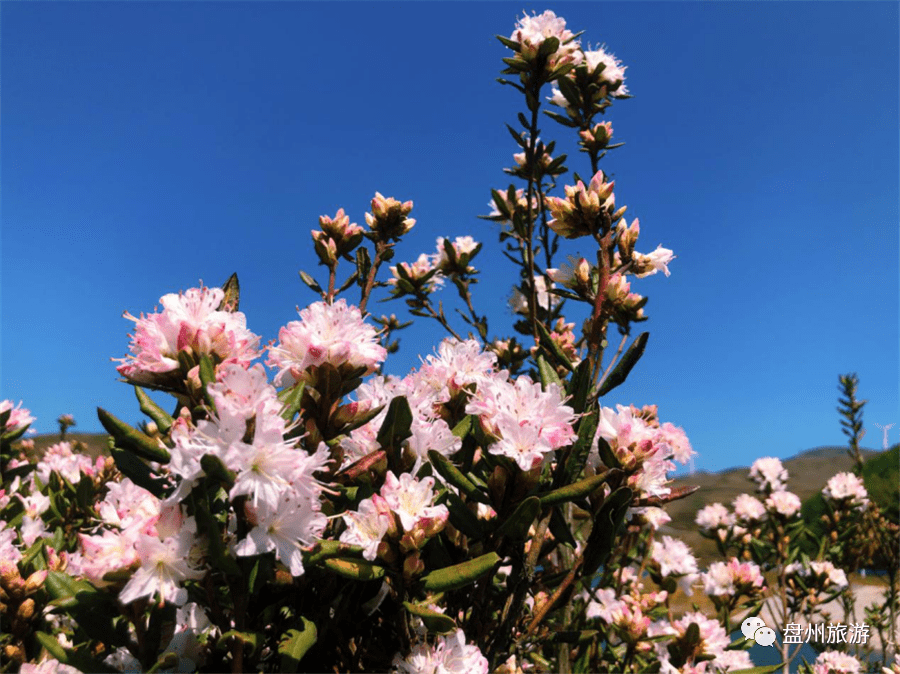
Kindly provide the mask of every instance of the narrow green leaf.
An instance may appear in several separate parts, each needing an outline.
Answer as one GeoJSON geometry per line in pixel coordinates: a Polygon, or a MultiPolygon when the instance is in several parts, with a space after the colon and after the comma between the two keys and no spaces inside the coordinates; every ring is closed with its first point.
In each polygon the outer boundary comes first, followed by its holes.
{"type": "Polygon", "coordinates": [[[284,407],[281,414],[282,418],[289,422],[293,420],[294,417],[300,409],[306,384],[302,382],[296,384],[290,388],[283,391],[278,396],[284,404],[284,407]]]}
{"type": "Polygon", "coordinates": [[[572,363],[556,342],[552,339],[546,327],[539,321],[536,323],[540,337],[540,342],[547,352],[553,356],[560,364],[570,371],[574,370],[572,363]]]}
{"type": "Polygon", "coordinates": [[[426,592],[443,592],[458,589],[474,582],[482,576],[490,572],[500,563],[501,559],[496,553],[492,552],[453,566],[447,567],[431,572],[423,578],[423,587],[426,592]]]}
{"type": "Polygon", "coordinates": [[[405,396],[397,396],[391,400],[386,416],[377,436],[377,441],[386,454],[389,466],[392,470],[398,471],[400,466],[401,446],[403,441],[411,436],[410,430],[413,418],[409,404],[405,396]]]}
{"type": "Polygon", "coordinates": [[[264,640],[264,636],[262,634],[255,632],[241,631],[232,629],[222,635],[221,639],[226,640],[233,637],[245,645],[249,645],[251,648],[251,653],[256,651],[260,643],[264,640]]]}
{"type": "Polygon", "coordinates": [[[638,336],[623,355],[621,359],[607,377],[602,381],[597,394],[601,397],[626,381],[628,375],[642,356],[649,337],[649,332],[644,332],[638,336]]]}
{"type": "Polygon", "coordinates": [[[549,365],[542,355],[538,355],[537,361],[538,369],[543,387],[545,390],[551,382],[557,384],[561,389],[564,388],[563,382],[561,381],[554,368],[549,365]]]}
{"type": "Polygon", "coordinates": [[[448,633],[456,629],[456,624],[450,616],[433,610],[425,606],[404,601],[403,606],[412,614],[420,618],[430,632],[443,634],[448,633]]]}
{"type": "Polygon", "coordinates": [[[488,497],[479,490],[476,485],[472,482],[446,457],[435,450],[428,450],[428,457],[433,466],[440,476],[448,483],[456,487],[468,497],[481,502],[488,504],[490,503],[488,497]]]}
{"type": "Polygon", "coordinates": [[[574,549],[577,547],[577,543],[569,527],[569,525],[558,506],[554,506],[552,510],[549,526],[550,531],[556,540],[564,544],[568,545],[574,549]]]}
{"type": "Polygon", "coordinates": [[[381,566],[365,560],[336,558],[332,558],[324,560],[324,566],[331,571],[343,577],[357,581],[366,581],[378,579],[384,577],[385,573],[385,569],[381,566]]]}
{"type": "Polygon", "coordinates": [[[573,501],[587,496],[605,482],[608,476],[607,473],[591,476],[574,483],[547,493],[538,495],[541,506],[551,505],[573,501]]]}
{"type": "Polygon", "coordinates": [[[60,662],[65,664],[68,659],[66,651],[60,644],[57,638],[48,634],[39,631],[35,631],[35,636],[44,648],[48,651],[51,656],[60,662]]]}
{"type": "Polygon", "coordinates": [[[118,447],[132,452],[142,458],[160,463],[169,463],[170,457],[168,450],[155,440],[122,421],[98,406],[97,411],[99,420],[106,430],[115,440],[118,447]]]}
{"type": "Polygon", "coordinates": [[[201,466],[204,472],[209,476],[224,483],[229,490],[234,482],[236,477],[235,473],[231,471],[227,468],[219,457],[211,453],[209,453],[201,457],[201,466]]]}
{"type": "Polygon", "coordinates": [[[308,650],[317,642],[317,630],[315,624],[306,618],[301,616],[303,630],[291,629],[284,633],[279,642],[278,651],[281,657],[281,672],[298,672],[300,662],[308,650]]]}
{"type": "Polygon", "coordinates": [[[166,483],[161,479],[157,478],[148,465],[133,454],[117,447],[113,447],[109,450],[119,471],[137,485],[147,490],[158,498],[163,498],[167,492],[166,483]]]}
{"type": "Polygon", "coordinates": [[[577,429],[578,437],[573,445],[565,466],[565,479],[564,484],[571,484],[583,472],[595,437],[598,424],[598,411],[591,411],[580,418],[577,423],[577,429]]]}
{"type": "Polygon", "coordinates": [[[304,560],[304,565],[315,565],[327,559],[337,557],[345,557],[352,556],[361,558],[364,550],[361,546],[330,540],[323,540],[318,542],[315,548],[309,552],[304,560]]]}
{"type": "Polygon", "coordinates": [[[588,576],[593,575],[599,567],[605,564],[611,552],[619,530],[622,524],[633,495],[632,491],[626,487],[620,487],[605,500],[594,520],[593,526],[586,545],[584,555],[584,574],[588,576]]]}
{"type": "Polygon", "coordinates": [[[319,284],[312,276],[305,272],[301,270],[299,273],[302,281],[311,289],[319,294],[324,296],[324,292],[319,284]]]}
{"type": "Polygon", "coordinates": [[[138,400],[141,411],[155,422],[161,433],[166,434],[171,427],[174,421],[172,417],[154,402],[144,390],[138,386],[134,386],[136,396],[138,400]]]}
{"type": "Polygon", "coordinates": [[[475,540],[481,539],[485,536],[485,532],[481,522],[478,518],[467,506],[460,497],[451,491],[446,491],[444,497],[449,513],[449,521],[456,529],[468,537],[475,540]]]}
{"type": "Polygon", "coordinates": [[[577,415],[586,411],[587,400],[590,389],[591,382],[590,361],[586,358],[578,365],[573,376],[569,381],[567,392],[570,398],[569,404],[577,415]]]}
{"type": "Polygon", "coordinates": [[[541,500],[537,496],[532,496],[522,501],[508,518],[507,517],[497,532],[513,540],[523,540],[527,535],[529,530],[535,519],[540,515],[542,505],[541,500]]]}
{"type": "Polygon", "coordinates": [[[466,437],[472,428],[473,420],[473,415],[466,415],[452,430],[453,435],[461,439],[466,437]]]}
{"type": "Polygon", "coordinates": [[[762,666],[738,670],[732,670],[729,674],[771,674],[778,671],[783,668],[783,662],[775,665],[762,666]]]}

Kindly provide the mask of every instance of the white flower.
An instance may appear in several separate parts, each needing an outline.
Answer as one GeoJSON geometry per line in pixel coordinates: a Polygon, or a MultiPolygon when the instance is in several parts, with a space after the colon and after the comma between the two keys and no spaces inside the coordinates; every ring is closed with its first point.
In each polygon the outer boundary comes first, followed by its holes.
{"type": "Polygon", "coordinates": [[[392,664],[394,674],[488,674],[489,663],[476,645],[466,645],[464,632],[458,629],[451,634],[438,636],[434,646],[422,643],[414,646],[411,652],[404,658],[399,653],[395,655],[392,664]]]}
{"type": "Polygon", "coordinates": [[[851,655],[835,651],[825,651],[818,656],[813,666],[813,674],[857,674],[861,671],[861,665],[859,661],[851,655]]]}
{"type": "Polygon", "coordinates": [[[339,541],[362,546],[364,550],[363,557],[370,561],[374,560],[378,551],[378,547],[389,528],[391,523],[389,508],[378,494],[371,498],[361,501],[357,511],[348,511],[341,514],[348,528],[342,533],[339,541]]]}
{"type": "Polygon", "coordinates": [[[301,321],[293,321],[279,331],[279,345],[270,348],[269,365],[279,369],[275,379],[276,386],[290,386],[303,379],[306,369],[328,363],[336,367],[346,364],[353,368],[362,368],[369,374],[386,358],[387,352],[378,342],[376,330],[365,322],[358,308],[347,304],[343,298],[332,304],[317,302],[300,311],[301,321]]]}
{"type": "Polygon", "coordinates": [[[778,491],[783,490],[788,479],[788,473],[779,459],[772,457],[763,457],[755,461],[751,467],[750,474],[750,478],[757,482],[759,486],[759,491],[778,491]]]}
{"type": "Polygon", "coordinates": [[[760,521],[766,518],[766,510],[764,505],[756,498],[747,494],[741,494],[734,500],[733,504],[735,516],[738,520],[745,523],[757,521],[760,521]]]}
{"type": "Polygon", "coordinates": [[[861,509],[865,509],[869,502],[867,492],[861,480],[855,474],[848,472],[843,472],[835,475],[829,480],[822,493],[825,497],[834,501],[846,501],[849,506],[861,509]]]}
{"type": "Polygon", "coordinates": [[[275,550],[276,558],[289,567],[292,576],[301,576],[304,570],[302,562],[301,544],[311,545],[323,532],[328,520],[321,512],[290,496],[281,500],[276,508],[262,507],[257,513],[257,524],[249,533],[247,537],[235,546],[235,552],[240,556],[249,556],[261,554],[275,550]]]}
{"type": "Polygon", "coordinates": [[[622,66],[620,61],[616,59],[614,55],[605,51],[603,47],[598,48],[598,49],[584,52],[584,60],[590,71],[594,71],[601,62],[604,66],[600,76],[602,80],[614,87],[617,83],[620,85],[613,95],[623,96],[628,94],[627,89],[624,84],[626,66],[622,66]]]}
{"type": "Polygon", "coordinates": [[[782,491],[773,491],[765,501],[765,505],[770,512],[775,512],[787,518],[793,517],[801,509],[801,502],[798,496],[792,492],[782,491]]]}
{"type": "Polygon", "coordinates": [[[680,540],[664,535],[661,540],[654,541],[651,548],[650,556],[659,565],[660,573],[663,577],[693,576],[696,578],[698,569],[696,560],[687,544],[680,540]]]}
{"type": "Polygon", "coordinates": [[[722,503],[713,503],[702,508],[698,513],[694,522],[703,530],[708,531],[713,531],[720,528],[730,528],[735,522],[735,517],[722,503]]]}
{"type": "Polygon", "coordinates": [[[668,277],[670,273],[667,266],[675,257],[672,250],[664,248],[660,245],[656,250],[649,254],[643,254],[636,252],[633,255],[635,267],[642,271],[634,273],[637,278],[643,278],[657,273],[661,271],[668,277]]]}
{"type": "Polygon", "coordinates": [[[134,547],[142,565],[119,594],[119,599],[123,604],[127,604],[141,597],[149,597],[158,594],[165,600],[180,606],[187,601],[187,592],[180,584],[186,580],[202,578],[204,573],[189,566],[188,561],[189,553],[196,535],[196,524],[192,518],[188,518],[177,536],[161,541],[155,536],[140,534],[134,547]]]}
{"type": "Polygon", "coordinates": [[[390,470],[386,475],[385,482],[381,490],[381,495],[385,502],[398,517],[405,532],[411,532],[422,520],[441,519],[446,520],[449,514],[447,507],[443,505],[434,506],[434,478],[429,476],[419,480],[408,473],[402,473],[398,479],[390,470]]]}

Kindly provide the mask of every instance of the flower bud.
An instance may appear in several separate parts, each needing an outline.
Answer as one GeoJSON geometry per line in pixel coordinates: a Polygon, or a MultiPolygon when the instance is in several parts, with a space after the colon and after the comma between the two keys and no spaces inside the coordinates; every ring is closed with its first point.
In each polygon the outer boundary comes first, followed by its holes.
{"type": "Polygon", "coordinates": [[[27,621],[31,619],[35,612],[35,603],[33,599],[29,598],[23,601],[20,605],[16,616],[18,620],[27,621]]]}
{"type": "Polygon", "coordinates": [[[378,240],[384,241],[397,240],[412,229],[416,221],[407,217],[413,207],[413,201],[407,201],[402,203],[392,197],[386,198],[378,192],[371,202],[372,213],[366,213],[366,221],[378,240]]]}
{"type": "Polygon", "coordinates": [[[407,580],[411,580],[421,575],[425,571],[425,566],[419,555],[418,550],[410,554],[404,559],[403,566],[403,577],[407,580]]]}
{"type": "Polygon", "coordinates": [[[24,662],[25,658],[25,652],[22,646],[15,644],[10,644],[4,647],[4,655],[6,659],[20,663],[24,662]]]}
{"type": "Polygon", "coordinates": [[[45,582],[48,574],[47,570],[39,570],[41,571],[36,571],[30,575],[24,584],[24,590],[27,596],[37,591],[45,582]]]}

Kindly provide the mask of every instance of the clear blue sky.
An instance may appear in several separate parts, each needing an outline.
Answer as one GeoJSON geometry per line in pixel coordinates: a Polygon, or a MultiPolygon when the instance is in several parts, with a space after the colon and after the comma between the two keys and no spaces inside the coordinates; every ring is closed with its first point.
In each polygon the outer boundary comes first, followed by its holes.
{"type": "MultiPolygon", "coordinates": [[[[748,464],[758,455],[788,456],[813,446],[844,443],[835,410],[837,374],[857,370],[866,407],[867,446],[881,447],[880,424],[898,421],[898,3],[723,3],[709,2],[540,4],[475,3],[3,2],[2,19],[2,397],[25,401],[42,433],[53,431],[58,414],[72,412],[81,431],[99,430],[97,404],[134,423],[141,417],[129,386],[119,383],[111,358],[126,355],[131,324],[121,314],[153,311],[161,295],[239,274],[249,326],[268,341],[314,297],[298,279],[298,269],[318,273],[308,235],[320,216],[344,207],[360,224],[374,191],[415,201],[416,228],[398,250],[398,260],[433,251],[435,236],[471,234],[484,242],[479,310],[490,314],[493,335],[505,333],[513,321],[506,304],[513,271],[500,255],[494,226],[475,217],[486,212],[491,187],[505,187],[514,146],[502,125],[524,107],[514,90],[494,83],[507,52],[492,35],[509,35],[521,10],[553,9],[590,43],[605,43],[627,66],[627,85],[636,98],[615,104],[608,115],[623,146],[603,162],[617,180],[616,199],[643,223],[639,249],[648,252],[661,243],[677,253],[669,280],[660,275],[635,282],[635,290],[648,295],[650,346],[630,382],[606,398],[606,403],[658,403],[662,417],[684,427],[700,455],[696,465],[709,470],[748,464]]],[[[407,332],[387,371],[403,374],[438,343],[442,333],[429,326],[407,332]]],[[[562,128],[546,119],[542,135],[572,147],[562,128]]],[[[405,313],[403,305],[380,304],[374,310],[405,313]]],[[[574,152],[571,166],[589,173],[574,152]]]]}

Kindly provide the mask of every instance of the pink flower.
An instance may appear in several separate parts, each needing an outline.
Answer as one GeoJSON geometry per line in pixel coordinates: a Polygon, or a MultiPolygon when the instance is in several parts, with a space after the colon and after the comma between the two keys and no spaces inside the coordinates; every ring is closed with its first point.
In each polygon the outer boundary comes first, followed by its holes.
{"type": "Polygon", "coordinates": [[[136,552],[140,560],[141,566],[119,594],[119,600],[125,605],[141,597],[151,597],[156,595],[179,606],[183,605],[187,599],[187,591],[181,585],[185,580],[201,578],[205,573],[190,566],[188,560],[190,550],[195,540],[196,524],[192,518],[188,518],[178,535],[162,541],[155,536],[140,535],[135,545],[136,552]]]}
{"type": "Polygon", "coordinates": [[[588,69],[592,72],[598,68],[601,64],[604,66],[599,76],[603,82],[606,82],[609,86],[613,96],[627,96],[628,92],[624,84],[626,66],[621,66],[621,63],[613,54],[606,52],[602,46],[598,49],[584,52],[584,59],[588,69]]]}
{"type": "Polygon", "coordinates": [[[446,506],[442,505],[434,506],[434,487],[435,481],[433,477],[428,477],[418,480],[408,473],[402,473],[398,479],[390,470],[386,476],[384,484],[381,489],[381,495],[387,505],[398,517],[405,532],[409,532],[418,527],[433,529],[436,523],[446,522],[449,512],[446,506]]]}
{"type": "Polygon", "coordinates": [[[797,495],[786,491],[773,491],[766,500],[765,504],[769,512],[774,512],[786,518],[790,518],[797,514],[801,507],[801,501],[797,495]]]}
{"type": "Polygon", "coordinates": [[[12,400],[4,400],[0,402],[0,414],[8,411],[10,415],[2,430],[5,433],[13,432],[33,423],[36,419],[31,414],[29,410],[22,407],[22,401],[14,408],[12,400]]]}
{"type": "Polygon", "coordinates": [[[852,656],[838,651],[825,651],[817,657],[812,669],[813,674],[857,674],[862,671],[860,662],[852,656]]]}
{"type": "Polygon", "coordinates": [[[463,631],[458,629],[451,634],[438,636],[434,645],[417,644],[406,657],[396,654],[392,663],[392,674],[487,674],[489,670],[489,663],[476,645],[467,645],[463,631]]]}
{"type": "Polygon", "coordinates": [[[162,312],[136,318],[127,312],[123,316],[136,323],[131,345],[132,355],[120,360],[122,364],[117,367],[118,372],[134,383],[153,385],[171,383],[173,373],[179,370],[177,353],[184,351],[196,357],[203,355],[214,357],[217,362],[235,363],[245,367],[260,355],[258,349],[259,337],[248,330],[244,313],[218,310],[225,296],[222,288],[191,288],[183,294],[168,294],[159,299],[164,308],[162,312]]]}
{"type": "Polygon", "coordinates": [[[696,517],[695,522],[703,531],[714,531],[721,528],[726,529],[730,528],[735,522],[735,518],[722,503],[714,503],[701,508],[696,517]]]}
{"type": "Polygon", "coordinates": [[[788,479],[788,473],[779,459],[772,457],[763,457],[755,461],[751,467],[750,474],[750,478],[757,482],[760,491],[766,492],[783,490],[788,479]]]}
{"type": "Polygon", "coordinates": [[[275,380],[276,386],[290,386],[305,379],[307,369],[328,363],[336,367],[344,365],[370,373],[386,358],[387,352],[378,342],[376,329],[365,323],[358,308],[348,305],[343,298],[332,304],[317,302],[300,311],[301,321],[293,321],[279,331],[279,345],[270,348],[269,366],[279,368],[275,380]]]}
{"type": "Polygon", "coordinates": [[[377,555],[379,545],[391,526],[390,509],[380,496],[376,495],[371,498],[361,501],[357,511],[348,511],[341,514],[348,528],[341,535],[339,541],[362,546],[364,550],[363,557],[371,562],[377,555]]]}
{"type": "Polygon", "coordinates": [[[835,475],[829,480],[822,493],[828,499],[833,501],[845,503],[847,505],[862,510],[868,506],[869,500],[867,496],[867,492],[862,482],[854,473],[843,472],[835,475]]]}
{"type": "Polygon", "coordinates": [[[735,515],[738,521],[745,523],[760,521],[764,520],[767,514],[765,506],[756,498],[747,494],[741,494],[734,500],[733,504],[735,515]]]}

